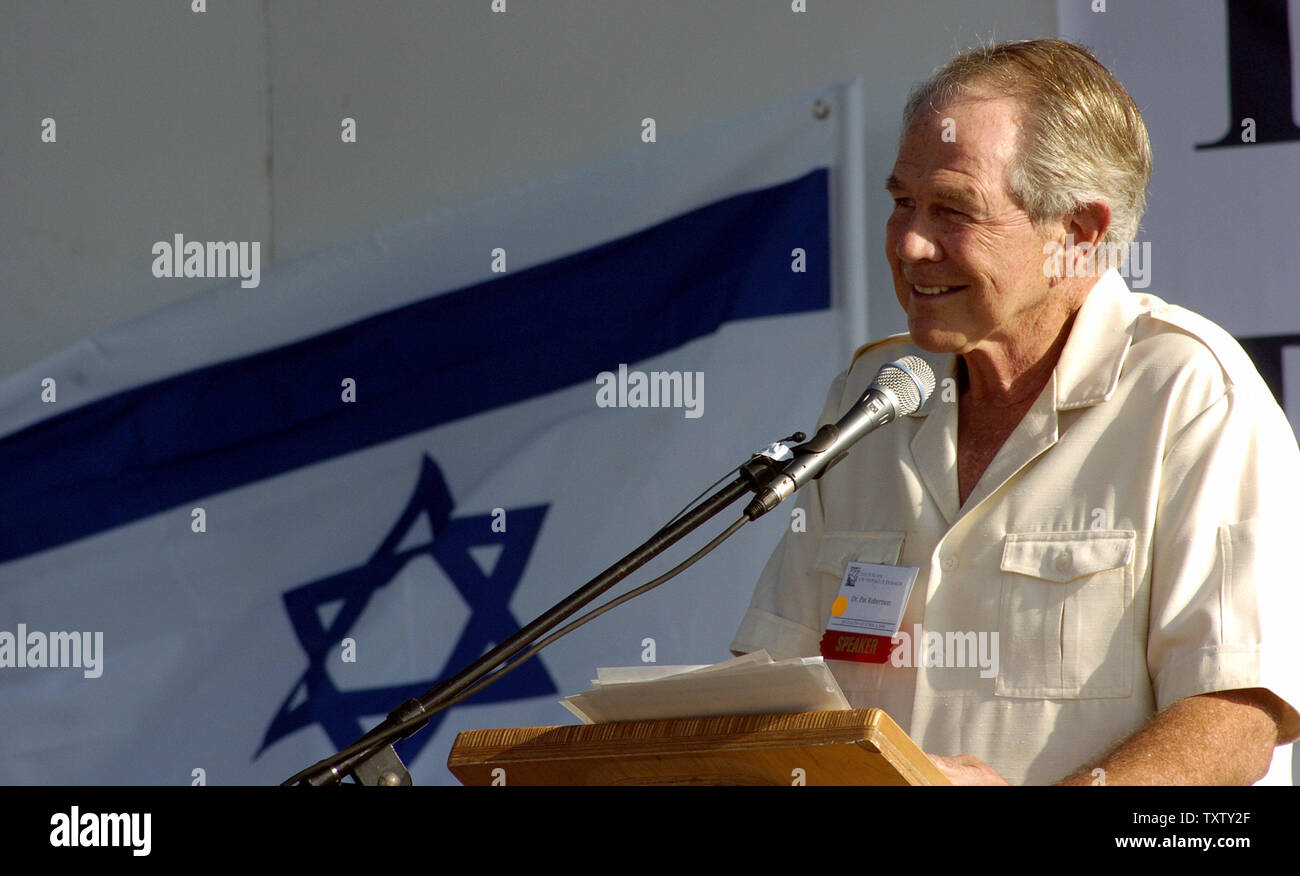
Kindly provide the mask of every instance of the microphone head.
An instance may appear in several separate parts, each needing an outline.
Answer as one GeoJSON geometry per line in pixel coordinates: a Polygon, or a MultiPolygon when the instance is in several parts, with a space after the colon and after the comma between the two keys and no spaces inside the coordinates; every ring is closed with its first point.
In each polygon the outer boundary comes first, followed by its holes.
{"type": "Polygon", "coordinates": [[[909,355],[893,362],[887,363],[882,367],[873,381],[872,387],[889,391],[899,402],[898,415],[909,415],[918,410],[934,391],[936,384],[934,372],[927,362],[917,356],[909,355]]]}

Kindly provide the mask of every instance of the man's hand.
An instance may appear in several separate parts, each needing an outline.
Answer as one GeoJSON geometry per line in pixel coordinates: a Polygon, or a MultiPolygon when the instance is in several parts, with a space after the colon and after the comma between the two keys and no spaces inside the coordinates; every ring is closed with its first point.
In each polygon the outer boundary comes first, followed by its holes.
{"type": "Polygon", "coordinates": [[[1005,786],[1009,784],[989,765],[973,755],[964,754],[953,757],[947,757],[931,754],[926,755],[954,785],[1000,785],[1005,786]]]}

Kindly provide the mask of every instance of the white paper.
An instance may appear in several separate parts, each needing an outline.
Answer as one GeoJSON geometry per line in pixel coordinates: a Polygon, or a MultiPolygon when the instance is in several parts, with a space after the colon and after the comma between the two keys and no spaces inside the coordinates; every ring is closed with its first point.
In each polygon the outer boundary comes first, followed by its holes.
{"type": "Polygon", "coordinates": [[[686,670],[652,677],[653,673],[636,672],[650,667],[633,667],[598,670],[599,684],[592,690],[565,698],[561,703],[584,723],[745,714],[780,713],[846,709],[851,708],[828,667],[819,656],[773,661],[763,650],[742,657],[703,667],[661,667],[666,670],[686,670]]]}

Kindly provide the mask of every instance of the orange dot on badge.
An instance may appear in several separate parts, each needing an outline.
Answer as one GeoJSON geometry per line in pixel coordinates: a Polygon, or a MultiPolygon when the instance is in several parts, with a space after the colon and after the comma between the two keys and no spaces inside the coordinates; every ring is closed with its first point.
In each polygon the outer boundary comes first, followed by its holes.
{"type": "Polygon", "coordinates": [[[848,602],[845,596],[842,595],[837,597],[832,606],[832,616],[839,617],[843,615],[847,608],[848,602]]]}

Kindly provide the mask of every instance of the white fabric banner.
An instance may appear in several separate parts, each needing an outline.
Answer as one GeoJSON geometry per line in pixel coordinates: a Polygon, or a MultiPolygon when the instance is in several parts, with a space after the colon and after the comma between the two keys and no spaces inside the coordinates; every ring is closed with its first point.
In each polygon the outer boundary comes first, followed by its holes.
{"type": "MultiPolygon", "coordinates": [[[[835,238],[860,195],[842,192],[846,89],[838,86],[641,148],[627,156],[263,271],[260,287],[227,286],[79,344],[0,383],[0,455],[10,473],[0,505],[0,783],[274,784],[348,743],[408,697],[455,672],[630,550],[708,485],[768,442],[816,426],[826,386],[847,361],[860,326],[846,326],[835,238]]],[[[791,514],[783,506],[663,588],[593,621],[399,747],[417,784],[452,783],[445,757],[459,729],[572,723],[557,699],[586,688],[597,666],[722,660],[760,570],[791,514]]],[[[637,584],[664,570],[740,515],[739,504],[636,577],[637,584]]]]}

